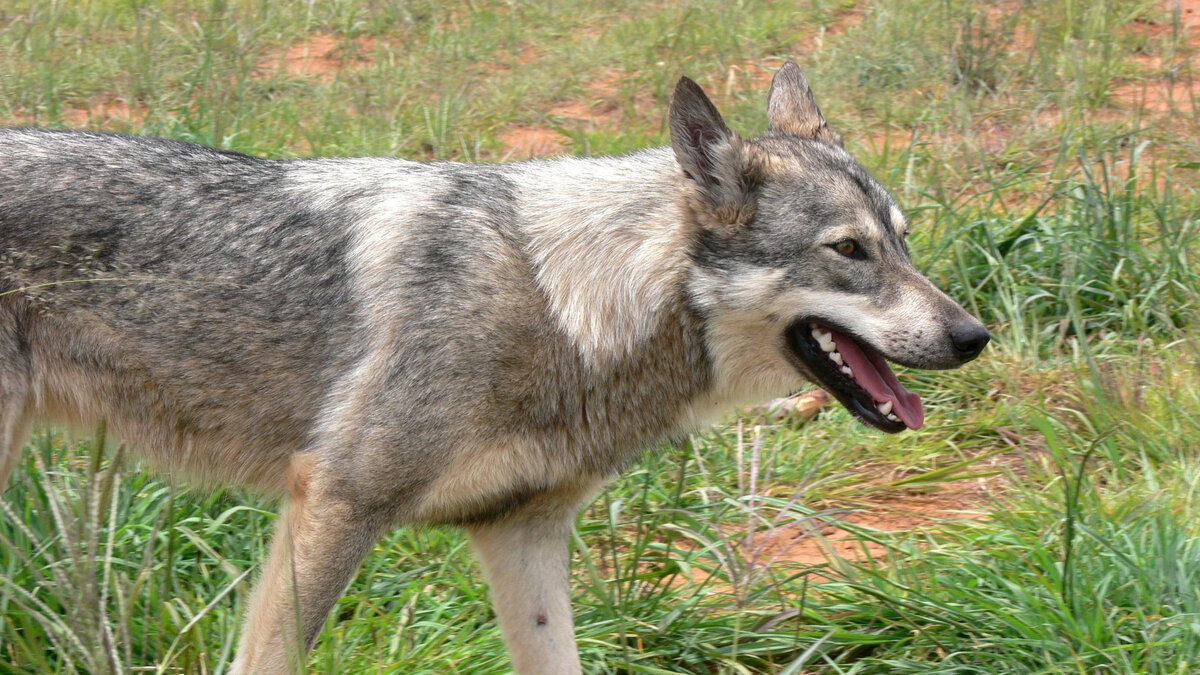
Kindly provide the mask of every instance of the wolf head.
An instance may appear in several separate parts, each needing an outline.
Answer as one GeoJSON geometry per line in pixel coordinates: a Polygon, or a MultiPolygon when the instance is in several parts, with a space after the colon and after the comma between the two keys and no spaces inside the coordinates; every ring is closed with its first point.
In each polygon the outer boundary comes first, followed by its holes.
{"type": "Polygon", "coordinates": [[[695,221],[697,244],[689,290],[694,303],[709,320],[708,340],[721,378],[737,382],[739,391],[762,391],[802,377],[825,388],[863,421],[886,432],[920,428],[925,418],[919,397],[901,386],[887,361],[922,369],[956,368],[978,356],[991,337],[983,325],[914,269],[905,242],[908,226],[893,197],[843,149],[841,136],[829,127],[799,66],[789,61],[774,77],[768,96],[768,132],[745,141],[727,127],[715,107],[695,82],[683,77],[676,87],[669,118],[673,150],[684,175],[686,208],[695,221]]]}

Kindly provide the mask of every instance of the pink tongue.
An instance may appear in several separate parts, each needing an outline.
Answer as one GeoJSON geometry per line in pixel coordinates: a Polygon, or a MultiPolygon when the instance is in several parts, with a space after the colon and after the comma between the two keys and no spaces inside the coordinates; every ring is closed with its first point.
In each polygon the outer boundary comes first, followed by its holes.
{"type": "Polygon", "coordinates": [[[844,364],[850,367],[854,374],[853,379],[869,393],[877,403],[885,403],[890,400],[893,404],[892,411],[911,429],[918,429],[923,425],[924,415],[920,397],[905,388],[899,381],[884,359],[875,353],[867,353],[849,338],[825,327],[830,331],[838,351],[842,356],[844,364]]]}

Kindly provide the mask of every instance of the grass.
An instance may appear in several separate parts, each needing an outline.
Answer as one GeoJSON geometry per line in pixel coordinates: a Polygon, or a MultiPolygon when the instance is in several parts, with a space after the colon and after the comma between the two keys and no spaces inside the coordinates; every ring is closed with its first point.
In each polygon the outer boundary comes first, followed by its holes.
{"type": "MultiPolygon", "coordinates": [[[[1200,662],[1200,421],[1200,350],[1197,339],[1198,156],[1191,59],[1200,43],[1183,19],[1156,2],[809,1],[804,3],[376,2],[269,3],[246,0],[98,0],[82,3],[12,0],[0,8],[0,120],[162,135],[275,157],[370,154],[480,162],[524,158],[523,134],[538,132],[562,153],[618,153],[666,142],[665,103],[676,77],[687,72],[713,93],[731,126],[750,135],[765,128],[764,91],[772,70],[791,56],[804,65],[824,110],[856,156],[894,190],[910,214],[917,265],[991,326],[996,340],[982,359],[960,371],[903,375],[928,403],[930,425],[918,433],[882,438],[835,409],[809,424],[769,422],[749,413],[646,457],[587,508],[577,524],[573,555],[576,618],[582,656],[594,673],[1188,673],[1200,662]],[[954,507],[895,524],[877,516],[930,502],[954,507]],[[843,555],[811,557],[820,540],[843,555]]],[[[0,537],[0,672],[225,673],[253,573],[275,520],[273,504],[236,490],[196,493],[145,474],[114,442],[47,429],[37,434],[4,498],[0,537]]],[[[464,537],[451,529],[401,529],[381,540],[337,608],[308,664],[313,672],[503,673],[508,662],[464,537]]]]}

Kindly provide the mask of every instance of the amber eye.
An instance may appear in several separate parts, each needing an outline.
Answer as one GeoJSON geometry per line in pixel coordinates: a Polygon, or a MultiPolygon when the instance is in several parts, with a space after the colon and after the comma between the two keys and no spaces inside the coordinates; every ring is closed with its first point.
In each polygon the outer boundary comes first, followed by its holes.
{"type": "Polygon", "coordinates": [[[857,242],[851,239],[848,239],[837,242],[834,246],[835,250],[839,253],[846,256],[854,256],[858,251],[858,246],[857,242]]]}

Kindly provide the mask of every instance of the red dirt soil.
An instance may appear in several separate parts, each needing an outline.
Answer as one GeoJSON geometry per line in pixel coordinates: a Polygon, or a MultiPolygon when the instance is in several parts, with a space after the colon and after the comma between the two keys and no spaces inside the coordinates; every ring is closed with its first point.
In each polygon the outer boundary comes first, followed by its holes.
{"type": "Polygon", "coordinates": [[[67,110],[62,113],[62,121],[70,126],[81,127],[90,123],[101,128],[109,128],[115,125],[140,125],[144,120],[148,112],[144,106],[138,105],[134,106],[123,100],[101,99],[89,103],[86,108],[80,107],[67,110]]]}
{"type": "Polygon", "coordinates": [[[499,140],[505,149],[500,161],[520,160],[545,157],[562,154],[566,151],[567,145],[566,138],[553,130],[541,127],[522,125],[516,125],[501,133],[499,140]]]}
{"type": "MultiPolygon", "coordinates": [[[[584,96],[577,100],[562,103],[548,112],[551,119],[561,119],[565,126],[586,125],[592,128],[615,129],[625,122],[628,115],[640,116],[653,113],[658,103],[648,92],[635,94],[630,102],[622,93],[621,84],[629,79],[631,73],[611,67],[584,85],[584,96]]],[[[522,159],[560,154],[568,149],[568,139],[559,132],[549,127],[522,124],[513,126],[500,134],[503,159],[522,159]]],[[[730,65],[721,91],[728,98],[737,87],[765,91],[777,69],[784,63],[785,59],[779,58],[730,65]]],[[[811,37],[796,45],[795,52],[801,54],[819,51],[827,38],[841,35],[864,20],[864,12],[856,8],[839,11],[828,25],[824,26],[811,37]]],[[[526,65],[538,56],[524,48],[517,60],[519,65],[526,65]]]]}
{"type": "Polygon", "coordinates": [[[256,71],[258,77],[264,77],[269,73],[279,72],[327,83],[332,82],[342,70],[369,66],[378,41],[372,36],[362,36],[351,39],[327,33],[313,33],[282,50],[269,55],[257,64],[256,71]]]}
{"type": "Polygon", "coordinates": [[[860,537],[841,525],[846,525],[872,529],[885,533],[900,533],[938,525],[952,520],[980,520],[986,517],[978,505],[981,495],[968,491],[946,493],[898,495],[864,506],[860,510],[832,519],[815,529],[808,524],[801,526],[791,526],[763,535],[771,538],[762,547],[760,555],[763,563],[789,562],[807,564],[819,564],[840,558],[848,560],[862,560],[869,556],[876,559],[886,557],[887,551],[884,546],[860,537]]]}

